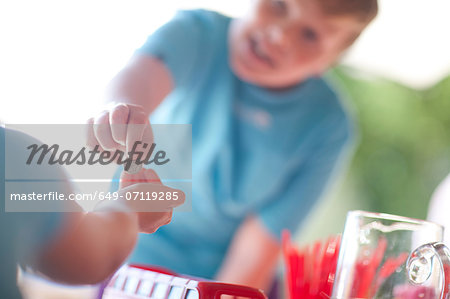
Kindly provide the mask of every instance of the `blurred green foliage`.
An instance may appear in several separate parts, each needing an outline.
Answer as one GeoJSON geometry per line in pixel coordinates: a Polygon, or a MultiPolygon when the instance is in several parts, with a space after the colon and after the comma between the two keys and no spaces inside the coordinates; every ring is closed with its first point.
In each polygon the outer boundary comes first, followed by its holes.
{"type": "Polygon", "coordinates": [[[353,183],[351,188],[356,188],[355,195],[361,200],[367,201],[371,210],[425,219],[429,200],[435,187],[450,171],[450,76],[429,89],[419,91],[385,79],[375,78],[364,78],[353,75],[351,70],[341,67],[334,70],[334,74],[348,95],[355,109],[360,141],[351,164],[349,175],[353,183]]]}
{"type": "Polygon", "coordinates": [[[306,242],[342,231],[347,210],[361,209],[425,219],[430,198],[434,190],[440,182],[450,171],[450,76],[444,79],[431,88],[424,90],[416,90],[383,78],[367,76],[347,67],[339,66],[330,72],[331,77],[336,80],[338,85],[347,96],[354,114],[358,129],[358,144],[346,174],[340,176],[325,198],[306,222],[299,237],[306,242]]]}

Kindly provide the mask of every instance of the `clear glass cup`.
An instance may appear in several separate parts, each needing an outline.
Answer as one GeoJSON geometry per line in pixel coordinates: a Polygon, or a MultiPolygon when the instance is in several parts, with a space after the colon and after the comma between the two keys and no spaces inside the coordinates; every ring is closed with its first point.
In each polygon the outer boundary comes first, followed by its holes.
{"type": "Polygon", "coordinates": [[[332,299],[368,298],[425,299],[448,298],[450,269],[449,250],[441,243],[443,236],[443,227],[435,223],[398,216],[360,211],[352,211],[348,213],[343,235],[333,288],[332,299]]]}

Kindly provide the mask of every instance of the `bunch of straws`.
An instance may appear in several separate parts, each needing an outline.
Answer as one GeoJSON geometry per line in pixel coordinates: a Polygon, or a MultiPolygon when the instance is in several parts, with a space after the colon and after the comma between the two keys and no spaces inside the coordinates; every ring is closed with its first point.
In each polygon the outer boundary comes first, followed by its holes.
{"type": "MultiPolygon", "coordinates": [[[[298,249],[292,243],[289,231],[283,231],[282,244],[284,259],[286,267],[286,277],[289,299],[323,299],[330,298],[335,276],[340,244],[340,236],[329,237],[324,243],[317,241],[312,246],[308,246],[298,249]]],[[[387,258],[383,264],[382,263],[387,245],[386,240],[381,239],[378,243],[375,249],[359,257],[355,267],[357,280],[353,281],[352,293],[351,298],[372,298],[383,282],[402,265],[404,264],[408,256],[407,252],[402,253],[395,257],[387,258]]]]}
{"type": "Polygon", "coordinates": [[[317,241],[311,246],[306,246],[299,249],[292,243],[289,231],[285,230],[282,236],[282,246],[284,259],[286,267],[286,276],[289,298],[294,299],[302,298],[303,299],[319,299],[330,298],[337,264],[340,244],[340,236],[331,237],[324,243],[317,241]]]}

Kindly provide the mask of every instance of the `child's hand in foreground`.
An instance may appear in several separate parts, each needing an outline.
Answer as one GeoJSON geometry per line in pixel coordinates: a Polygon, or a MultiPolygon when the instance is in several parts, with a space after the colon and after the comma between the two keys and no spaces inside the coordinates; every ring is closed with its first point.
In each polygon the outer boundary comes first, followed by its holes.
{"type": "Polygon", "coordinates": [[[171,223],[173,208],[179,206],[185,202],[185,194],[180,190],[174,189],[163,185],[155,171],[148,169],[141,169],[141,171],[135,174],[130,174],[124,171],[121,175],[119,193],[126,202],[127,206],[133,211],[137,213],[138,217],[139,231],[146,233],[154,233],[159,227],[171,223]]]}

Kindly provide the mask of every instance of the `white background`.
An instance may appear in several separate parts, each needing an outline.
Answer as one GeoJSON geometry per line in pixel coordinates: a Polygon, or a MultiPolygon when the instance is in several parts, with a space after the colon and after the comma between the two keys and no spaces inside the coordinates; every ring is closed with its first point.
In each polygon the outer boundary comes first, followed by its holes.
{"type": "MultiPolygon", "coordinates": [[[[105,86],[110,79],[124,64],[134,51],[156,27],[169,19],[176,9],[199,7],[215,9],[234,16],[243,15],[250,0],[231,0],[227,1],[199,0],[192,1],[184,0],[147,1],[141,0],[117,1],[19,1],[0,1],[0,120],[7,123],[83,123],[85,119],[99,110],[105,86]]],[[[450,0],[380,0],[380,15],[345,57],[344,62],[368,73],[385,76],[417,88],[424,88],[433,84],[450,72],[450,40],[448,31],[450,27],[450,0]]]]}

